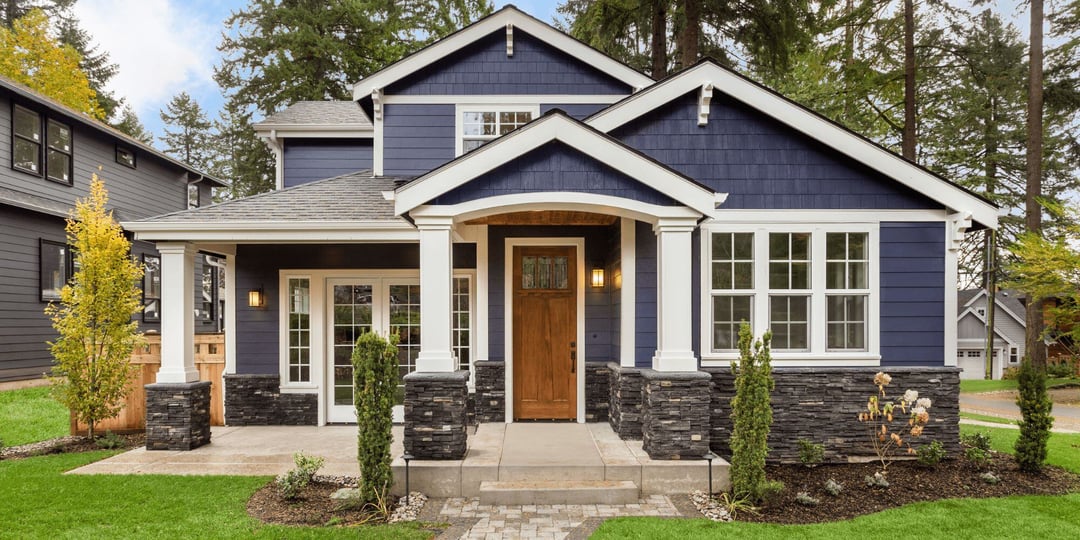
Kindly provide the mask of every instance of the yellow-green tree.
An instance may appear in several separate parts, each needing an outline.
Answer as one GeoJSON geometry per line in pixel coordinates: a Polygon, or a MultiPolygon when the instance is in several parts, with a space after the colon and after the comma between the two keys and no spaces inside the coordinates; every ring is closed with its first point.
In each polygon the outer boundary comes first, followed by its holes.
{"type": "Polygon", "coordinates": [[[106,206],[109,198],[103,182],[95,173],[91,181],[90,194],[84,199],[78,200],[66,226],[68,242],[73,248],[77,270],[72,279],[61,291],[59,304],[50,303],[45,309],[60,337],[49,345],[56,362],[51,378],[54,397],[74,413],[77,420],[86,424],[92,439],[95,423],[118,414],[129,389],[129,380],[134,372],[129,360],[134,347],[142,338],[132,317],[141,310],[140,295],[136,285],[144,270],[130,257],[130,243],[106,206]]]}
{"type": "Polygon", "coordinates": [[[81,57],[75,49],[58,41],[49,35],[49,21],[44,12],[36,9],[14,22],[11,30],[0,26],[0,74],[43,94],[67,106],[100,120],[104,119],[104,113],[86,75],[80,68],[81,57]]]}

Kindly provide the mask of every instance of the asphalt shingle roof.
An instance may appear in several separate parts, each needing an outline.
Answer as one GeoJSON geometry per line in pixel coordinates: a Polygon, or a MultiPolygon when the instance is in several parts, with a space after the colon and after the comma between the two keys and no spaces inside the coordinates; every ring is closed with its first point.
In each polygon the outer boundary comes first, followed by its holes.
{"type": "MultiPolygon", "coordinates": [[[[1023,318],[1025,311],[1025,307],[1021,300],[1021,292],[1010,289],[1004,290],[999,290],[996,295],[996,304],[1004,307],[1018,317],[1023,318]]],[[[969,301],[982,291],[982,289],[967,289],[958,291],[958,315],[966,309],[965,306],[969,301]]]]}
{"type": "Polygon", "coordinates": [[[373,129],[373,125],[357,102],[349,101],[300,101],[289,106],[285,109],[268,117],[256,125],[261,126],[284,125],[351,125],[359,129],[373,129]]]}
{"type": "Polygon", "coordinates": [[[384,199],[383,192],[392,190],[411,178],[404,177],[373,176],[370,170],[357,172],[308,183],[302,185],[220,203],[205,207],[156,216],[141,221],[163,223],[205,223],[300,221],[316,222],[367,221],[387,221],[401,219],[394,215],[394,201],[384,199]]]}

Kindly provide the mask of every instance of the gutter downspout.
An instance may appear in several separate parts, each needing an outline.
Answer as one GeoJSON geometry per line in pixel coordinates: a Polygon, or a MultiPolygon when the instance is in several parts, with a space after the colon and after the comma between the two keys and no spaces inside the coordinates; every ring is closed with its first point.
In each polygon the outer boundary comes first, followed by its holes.
{"type": "Polygon", "coordinates": [[[275,157],[275,189],[279,190],[284,188],[283,167],[283,148],[277,134],[277,129],[271,129],[268,136],[264,138],[264,141],[275,157]]]}

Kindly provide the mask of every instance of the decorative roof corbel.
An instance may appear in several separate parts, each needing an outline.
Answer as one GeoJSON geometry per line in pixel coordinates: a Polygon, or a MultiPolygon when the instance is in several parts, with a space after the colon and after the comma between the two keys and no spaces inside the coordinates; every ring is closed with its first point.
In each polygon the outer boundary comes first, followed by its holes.
{"type": "Polygon", "coordinates": [[[948,228],[948,249],[951,251],[959,251],[966,232],[972,225],[972,214],[969,212],[950,214],[947,218],[948,228]]]}
{"type": "Polygon", "coordinates": [[[710,82],[706,82],[701,85],[699,96],[698,126],[703,126],[707,125],[708,121],[711,100],[713,93],[713,84],[710,82]]]}
{"type": "Polygon", "coordinates": [[[506,23],[506,51],[507,57],[513,57],[514,52],[513,49],[514,45],[513,36],[513,23],[506,23]]]}
{"type": "Polygon", "coordinates": [[[371,96],[373,105],[373,121],[382,121],[383,105],[383,93],[382,89],[375,88],[372,92],[371,96]]]}

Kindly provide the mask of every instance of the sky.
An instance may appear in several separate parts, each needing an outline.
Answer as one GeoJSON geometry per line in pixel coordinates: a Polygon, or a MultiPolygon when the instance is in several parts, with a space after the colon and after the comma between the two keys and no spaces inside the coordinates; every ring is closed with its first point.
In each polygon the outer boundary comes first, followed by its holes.
{"type": "MultiPolygon", "coordinates": [[[[212,79],[213,67],[221,59],[216,47],[220,40],[224,20],[234,11],[247,6],[247,0],[78,0],[73,8],[82,26],[119,67],[119,73],[110,81],[109,88],[133,106],[144,125],[157,136],[163,133],[159,112],[175,94],[185,90],[202,105],[212,120],[224,101],[220,90],[212,79]]],[[[494,0],[495,9],[510,3],[544,21],[554,20],[558,0],[494,0]]],[[[1020,29],[1025,38],[1027,34],[1026,11],[1018,7],[1019,0],[1002,0],[993,3],[994,9],[1010,18],[1020,29]]]]}

